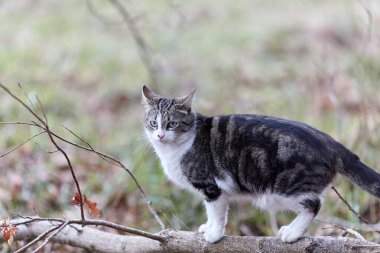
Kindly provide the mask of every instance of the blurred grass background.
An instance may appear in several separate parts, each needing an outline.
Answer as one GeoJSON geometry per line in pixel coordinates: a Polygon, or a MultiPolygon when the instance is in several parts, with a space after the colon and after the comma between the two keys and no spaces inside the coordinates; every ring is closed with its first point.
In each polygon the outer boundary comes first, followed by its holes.
{"type": "MultiPolygon", "coordinates": [[[[249,113],[267,114],[305,122],[328,133],[359,155],[366,164],[380,172],[380,4],[377,0],[347,1],[310,0],[280,1],[182,1],[168,0],[146,1],[121,1],[149,45],[153,64],[159,82],[152,87],[157,93],[168,96],[181,96],[197,87],[196,110],[204,114],[249,113]]],[[[149,84],[149,75],[139,56],[133,37],[119,14],[109,1],[57,1],[16,0],[0,2],[0,81],[23,97],[25,92],[36,105],[35,94],[42,101],[54,130],[76,141],[60,124],[67,126],[100,150],[118,157],[131,168],[168,227],[193,231],[206,220],[201,201],[190,194],[175,188],[164,176],[158,160],[144,138],[142,119],[144,110],[140,103],[140,93],[143,84],[149,84]],[[17,83],[23,84],[23,91],[17,87],[17,83]]],[[[78,216],[80,211],[69,205],[71,196],[76,191],[67,166],[60,153],[48,154],[53,148],[46,137],[41,136],[0,160],[0,214],[2,219],[14,213],[47,216],[78,216]]],[[[64,145],[74,164],[84,192],[103,209],[105,219],[126,225],[157,232],[159,227],[150,214],[132,181],[124,171],[114,167],[95,156],[64,145]]],[[[272,235],[267,214],[261,212],[247,204],[235,204],[232,208],[226,234],[255,235],[272,235]]],[[[380,220],[380,202],[344,179],[338,178],[335,184],[344,197],[366,218],[375,224],[380,220]]],[[[355,226],[360,222],[343,204],[332,191],[327,191],[325,202],[319,215],[321,220],[355,226]]],[[[0,149],[2,154],[36,133],[36,129],[23,126],[0,125],[0,149]]],[[[33,119],[15,101],[0,91],[0,121],[27,121],[33,119]]],[[[340,234],[342,231],[320,222],[314,222],[311,234],[340,234]]],[[[279,225],[287,224],[294,215],[283,213],[276,216],[279,225]]],[[[379,233],[363,232],[367,239],[380,242],[379,233]]]]}

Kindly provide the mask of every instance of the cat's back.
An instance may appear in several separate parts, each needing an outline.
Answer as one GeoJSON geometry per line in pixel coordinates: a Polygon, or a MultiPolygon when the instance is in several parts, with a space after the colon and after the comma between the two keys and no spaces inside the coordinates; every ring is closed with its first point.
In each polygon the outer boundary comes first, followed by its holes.
{"type": "Polygon", "coordinates": [[[211,131],[212,134],[220,136],[225,136],[232,134],[237,137],[241,135],[245,137],[248,137],[257,133],[266,135],[275,138],[280,135],[287,135],[292,136],[295,138],[306,138],[310,135],[322,139],[331,139],[331,137],[324,133],[304,123],[280,118],[263,115],[249,114],[233,114],[231,115],[220,115],[212,117],[211,122],[212,122],[211,131]]]}
{"type": "Polygon", "coordinates": [[[231,115],[215,116],[210,119],[210,148],[215,168],[219,175],[226,171],[233,178],[239,187],[240,191],[254,193],[263,192],[267,189],[276,189],[282,192],[294,182],[287,179],[291,175],[306,173],[312,175],[320,173],[333,178],[339,144],[326,134],[303,123],[284,119],[260,115],[235,114],[231,115]]]}
{"type": "Polygon", "coordinates": [[[332,137],[306,124],[300,122],[262,115],[250,114],[235,114],[229,115],[214,116],[210,120],[211,124],[210,129],[210,139],[211,149],[215,148],[217,149],[224,148],[226,156],[231,158],[237,155],[233,152],[240,152],[246,150],[265,150],[266,152],[275,151],[279,152],[279,149],[297,149],[322,154],[330,154],[340,146],[332,137]]]}

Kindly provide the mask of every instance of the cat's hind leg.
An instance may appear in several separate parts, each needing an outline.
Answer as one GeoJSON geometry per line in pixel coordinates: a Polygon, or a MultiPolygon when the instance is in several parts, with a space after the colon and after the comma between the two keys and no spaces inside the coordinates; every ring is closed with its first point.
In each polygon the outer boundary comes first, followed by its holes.
{"type": "Polygon", "coordinates": [[[320,197],[306,197],[294,205],[294,209],[290,210],[297,212],[297,217],[288,225],[281,227],[278,234],[283,242],[294,242],[304,235],[304,234],[317,214],[320,208],[321,202],[320,197]]]}

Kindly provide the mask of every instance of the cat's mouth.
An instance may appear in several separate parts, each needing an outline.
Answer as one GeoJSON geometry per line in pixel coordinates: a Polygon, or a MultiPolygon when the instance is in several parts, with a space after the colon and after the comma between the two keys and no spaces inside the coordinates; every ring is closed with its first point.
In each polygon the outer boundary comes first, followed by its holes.
{"type": "Polygon", "coordinates": [[[170,143],[170,140],[166,139],[157,139],[156,142],[161,144],[165,144],[170,143]]]}

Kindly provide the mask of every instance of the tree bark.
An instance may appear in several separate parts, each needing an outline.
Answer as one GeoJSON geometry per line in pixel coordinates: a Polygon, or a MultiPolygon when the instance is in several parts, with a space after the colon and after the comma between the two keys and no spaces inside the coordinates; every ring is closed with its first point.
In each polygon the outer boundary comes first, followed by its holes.
{"type": "MultiPolygon", "coordinates": [[[[165,244],[154,240],[139,236],[132,236],[120,235],[103,231],[93,228],[75,225],[68,226],[50,240],[57,243],[65,244],[86,249],[92,252],[156,252],[201,253],[205,252],[210,253],[228,252],[241,253],[249,252],[268,253],[287,253],[292,252],[296,253],[301,252],[315,253],[320,252],[335,253],[351,253],[349,252],[362,253],[373,252],[380,249],[380,245],[374,243],[361,240],[344,237],[306,237],[294,243],[282,243],[278,237],[232,236],[225,236],[220,242],[213,244],[207,243],[200,233],[179,231],[169,231],[169,236],[165,244]]],[[[32,239],[52,227],[52,224],[47,221],[36,222],[26,225],[19,225],[15,240],[27,240],[32,239]]]]}

